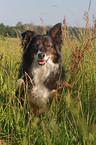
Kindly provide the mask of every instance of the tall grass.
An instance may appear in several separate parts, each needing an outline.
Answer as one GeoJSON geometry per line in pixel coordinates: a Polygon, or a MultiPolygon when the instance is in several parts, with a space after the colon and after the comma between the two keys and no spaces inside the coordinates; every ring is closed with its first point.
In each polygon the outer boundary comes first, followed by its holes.
{"type": "MultiPolygon", "coordinates": [[[[46,115],[46,113],[40,117],[36,117],[31,113],[29,104],[25,99],[23,107],[20,101],[20,98],[15,95],[16,89],[17,88],[18,70],[21,60],[22,50],[21,43],[20,39],[5,38],[1,37],[0,40],[0,144],[4,144],[4,145],[8,144],[33,145],[33,144],[52,145],[94,145],[96,144],[96,22],[93,30],[88,26],[86,30],[79,28],[78,40],[74,34],[72,38],[67,29],[69,28],[64,29],[64,34],[63,38],[64,42],[62,46],[63,59],[63,63],[65,68],[66,74],[66,82],[64,82],[62,86],[59,86],[58,90],[62,88],[62,93],[59,97],[59,102],[57,98],[56,100],[57,95],[55,95],[49,112],[46,115]]],[[[66,26],[66,20],[65,23],[66,26]]]]}

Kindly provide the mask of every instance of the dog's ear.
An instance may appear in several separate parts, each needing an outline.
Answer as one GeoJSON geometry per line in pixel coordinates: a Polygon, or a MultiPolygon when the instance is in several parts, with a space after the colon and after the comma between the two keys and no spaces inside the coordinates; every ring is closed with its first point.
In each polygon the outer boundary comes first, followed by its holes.
{"type": "Polygon", "coordinates": [[[56,51],[56,56],[54,58],[54,62],[56,63],[60,63],[62,60],[61,45],[62,43],[62,32],[61,23],[59,23],[57,24],[51,28],[48,34],[50,35],[53,41],[53,44],[56,51]]]}
{"type": "Polygon", "coordinates": [[[28,30],[26,31],[21,34],[22,38],[22,43],[24,47],[24,50],[28,44],[29,44],[33,37],[34,36],[37,34],[33,31],[28,30]]]}
{"type": "Polygon", "coordinates": [[[62,36],[61,23],[59,23],[57,24],[50,29],[49,34],[53,40],[56,44],[61,44],[62,42],[62,36]]]}

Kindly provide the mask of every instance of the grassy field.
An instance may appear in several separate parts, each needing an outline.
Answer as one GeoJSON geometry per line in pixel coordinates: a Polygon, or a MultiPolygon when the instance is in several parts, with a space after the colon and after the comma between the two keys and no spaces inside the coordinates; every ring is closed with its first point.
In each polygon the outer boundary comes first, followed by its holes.
{"type": "MultiPolygon", "coordinates": [[[[63,35],[64,44],[62,45],[63,61],[66,73],[66,81],[62,87],[62,93],[58,102],[56,95],[55,95],[49,112],[40,117],[36,117],[31,113],[29,104],[25,99],[23,107],[21,104],[20,99],[15,94],[17,86],[18,73],[18,69],[20,65],[21,60],[22,52],[21,40],[19,39],[6,38],[0,37],[0,145],[8,145],[6,144],[12,145],[52,145],[96,145],[96,28],[93,30],[88,29],[85,31],[80,29],[78,35],[78,40],[73,34],[73,39],[68,32],[69,31],[64,31],[64,37],[63,35]]],[[[57,93],[60,88],[59,86],[57,93]]]]}

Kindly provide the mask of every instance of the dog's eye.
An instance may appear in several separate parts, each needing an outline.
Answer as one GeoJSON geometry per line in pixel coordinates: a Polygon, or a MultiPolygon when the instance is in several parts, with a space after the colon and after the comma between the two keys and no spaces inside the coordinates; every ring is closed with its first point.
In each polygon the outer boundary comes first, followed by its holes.
{"type": "Polygon", "coordinates": [[[39,46],[40,44],[40,42],[38,42],[37,41],[36,46],[39,46]]]}
{"type": "Polygon", "coordinates": [[[44,44],[45,47],[49,48],[50,46],[50,44],[46,42],[44,44]]]}
{"type": "Polygon", "coordinates": [[[37,48],[40,44],[40,42],[36,42],[35,45],[37,48]]]}
{"type": "Polygon", "coordinates": [[[46,42],[44,42],[44,45],[47,46],[49,44],[46,42]]]}

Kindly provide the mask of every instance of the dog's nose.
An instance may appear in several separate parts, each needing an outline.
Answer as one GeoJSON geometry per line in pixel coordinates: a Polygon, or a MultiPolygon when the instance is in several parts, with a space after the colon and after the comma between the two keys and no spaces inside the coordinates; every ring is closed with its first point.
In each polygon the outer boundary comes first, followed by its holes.
{"type": "Polygon", "coordinates": [[[38,56],[40,59],[43,59],[45,55],[44,53],[39,53],[38,56]]]}

